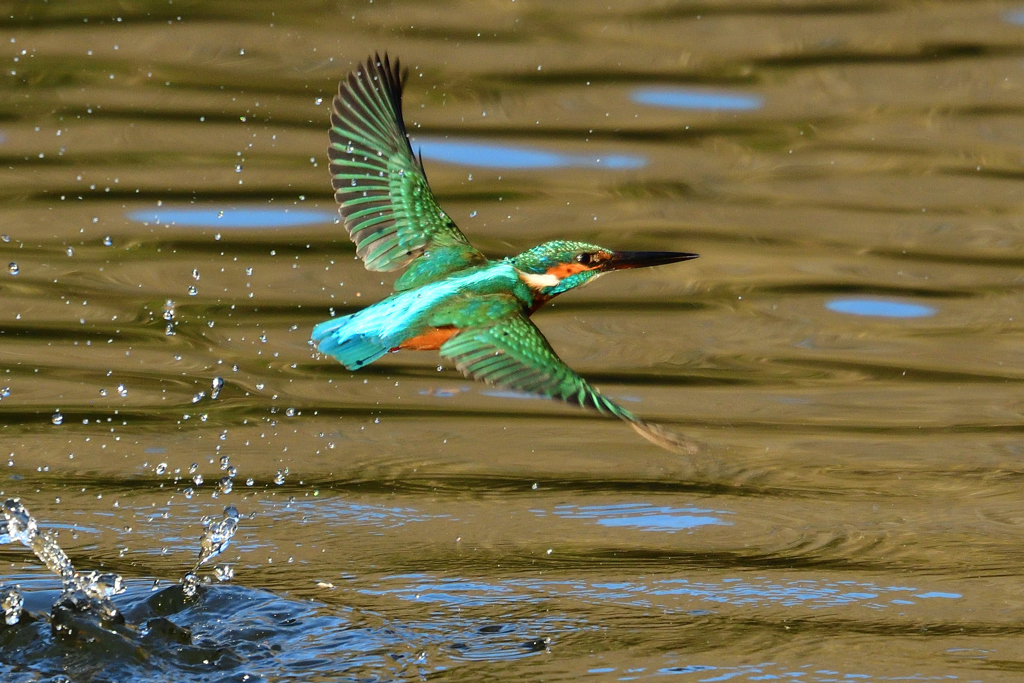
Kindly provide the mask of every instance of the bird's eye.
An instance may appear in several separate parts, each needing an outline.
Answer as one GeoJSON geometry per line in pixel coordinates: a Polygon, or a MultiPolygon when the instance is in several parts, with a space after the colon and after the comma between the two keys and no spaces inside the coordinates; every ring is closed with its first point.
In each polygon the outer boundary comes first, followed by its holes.
{"type": "Polygon", "coordinates": [[[576,261],[583,265],[591,265],[597,261],[597,254],[591,253],[583,253],[576,256],[576,261]]]}

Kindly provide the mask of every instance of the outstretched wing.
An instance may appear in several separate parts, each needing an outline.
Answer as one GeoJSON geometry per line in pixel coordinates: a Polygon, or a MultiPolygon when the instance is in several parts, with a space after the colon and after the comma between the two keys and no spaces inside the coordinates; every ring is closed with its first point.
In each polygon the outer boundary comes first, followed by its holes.
{"type": "Polygon", "coordinates": [[[596,410],[628,421],[637,433],[666,450],[693,455],[700,451],[697,443],[662,426],[646,422],[602,395],[561,360],[540,331],[530,320],[517,312],[484,324],[464,328],[441,346],[439,354],[454,361],[459,370],[468,376],[503,388],[539,394],[596,410]]]}
{"type": "Polygon", "coordinates": [[[425,253],[430,263],[418,268],[417,284],[487,260],[471,246],[452,220],[441,210],[430,189],[421,163],[411,149],[401,112],[401,94],[404,80],[397,59],[393,66],[386,55],[382,58],[378,55],[357,67],[340,85],[333,106],[328,154],[335,196],[345,226],[367,268],[372,271],[394,271],[404,267],[425,253]]]}
{"type": "Polygon", "coordinates": [[[440,355],[454,361],[459,370],[468,376],[502,388],[533,393],[596,409],[601,412],[632,421],[639,419],[634,415],[603,396],[570,368],[558,357],[538,328],[529,320],[518,313],[481,325],[464,328],[440,347],[440,355]]]}

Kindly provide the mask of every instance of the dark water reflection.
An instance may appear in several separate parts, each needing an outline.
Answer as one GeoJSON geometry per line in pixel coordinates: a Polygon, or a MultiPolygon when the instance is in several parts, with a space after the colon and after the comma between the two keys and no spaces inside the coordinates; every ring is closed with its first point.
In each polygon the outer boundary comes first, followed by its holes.
{"type": "MultiPolygon", "coordinates": [[[[66,644],[40,619],[0,633],[0,680],[592,680],[1017,681],[1024,666],[1021,607],[1024,225],[1020,199],[1024,46],[1019,4],[954,2],[466,3],[99,2],[15,4],[0,13],[0,235],[0,436],[1,496],[20,496],[79,566],[122,573],[130,589],[114,599],[128,615],[193,565],[202,518],[234,504],[245,518],[223,560],[236,568],[233,582],[210,584],[206,602],[168,617],[209,654],[153,642],[131,652],[66,644]],[[442,205],[485,253],[499,257],[560,236],[621,248],[697,251],[694,263],[611,276],[559,300],[535,318],[558,352],[612,398],[703,443],[702,455],[687,459],[650,446],[620,424],[550,402],[469,383],[432,353],[395,353],[355,375],[309,351],[312,325],[386,297],[393,275],[365,272],[336,220],[326,161],[326,113],[339,79],[370,51],[387,49],[411,68],[405,116],[442,205]],[[237,471],[230,493],[221,488],[223,455],[237,471]]],[[[45,614],[58,585],[20,546],[0,545],[7,583],[21,583],[31,611],[45,614]]]]}

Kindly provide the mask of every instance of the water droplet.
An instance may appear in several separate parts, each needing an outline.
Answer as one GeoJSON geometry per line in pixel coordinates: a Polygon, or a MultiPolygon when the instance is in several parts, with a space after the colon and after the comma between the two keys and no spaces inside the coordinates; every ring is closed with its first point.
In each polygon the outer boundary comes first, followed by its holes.
{"type": "Polygon", "coordinates": [[[253,272],[253,268],[252,267],[248,267],[245,269],[245,273],[247,276],[251,276],[253,272]]]}
{"type": "Polygon", "coordinates": [[[224,565],[215,566],[214,573],[217,580],[221,582],[228,581],[232,579],[234,575],[234,571],[230,566],[224,565]]]}
{"type": "Polygon", "coordinates": [[[197,288],[193,285],[189,285],[187,289],[188,294],[191,296],[196,296],[198,292],[197,288]]]}
{"type": "Polygon", "coordinates": [[[253,486],[254,484],[254,479],[250,477],[246,479],[246,486],[253,486]]]}
{"type": "Polygon", "coordinates": [[[212,379],[212,384],[211,399],[216,399],[224,386],[224,379],[218,376],[212,379]]]}
{"type": "Polygon", "coordinates": [[[192,274],[194,280],[199,281],[200,279],[200,274],[198,270],[199,269],[193,269],[192,274]]]}
{"type": "MultiPolygon", "coordinates": [[[[77,580],[79,576],[75,571],[70,560],[51,535],[38,533],[38,524],[17,497],[4,502],[2,511],[7,521],[7,533],[13,539],[30,548],[49,570],[61,578],[65,591],[83,588],[77,580]]],[[[116,611],[110,604],[109,609],[116,611]]]]}
{"type": "Polygon", "coordinates": [[[281,470],[277,470],[277,472],[273,480],[276,485],[283,485],[285,481],[285,477],[281,470]]]}
{"type": "Polygon", "coordinates": [[[5,398],[9,396],[10,394],[10,388],[5,386],[5,387],[0,388],[0,398],[5,398]]]}
{"type": "Polygon", "coordinates": [[[295,416],[296,412],[295,408],[291,407],[288,407],[285,412],[286,416],[291,417],[295,416]]]}
{"type": "Polygon", "coordinates": [[[255,386],[257,390],[263,390],[265,385],[262,383],[257,383],[255,386]]]}
{"type": "Polygon", "coordinates": [[[235,506],[229,506],[224,509],[224,515],[222,519],[215,521],[211,521],[207,524],[200,542],[201,546],[200,556],[195,566],[194,571],[227,548],[231,539],[237,530],[239,514],[235,506]]]}
{"type": "Polygon", "coordinates": [[[117,390],[118,394],[122,397],[126,397],[128,395],[128,391],[127,390],[123,383],[117,386],[117,390]]]}
{"type": "Polygon", "coordinates": [[[203,485],[204,479],[202,475],[203,474],[198,474],[198,473],[193,476],[193,483],[197,486],[203,485]]]}
{"type": "Polygon", "coordinates": [[[63,415],[57,412],[52,415],[51,421],[55,425],[61,425],[64,419],[63,415]]]}
{"type": "Polygon", "coordinates": [[[71,247],[67,247],[66,249],[66,253],[68,257],[72,257],[74,254],[73,248],[71,247]]]}
{"type": "Polygon", "coordinates": [[[7,520],[7,532],[13,540],[17,540],[30,548],[32,540],[38,535],[38,524],[18,498],[6,500],[3,506],[3,513],[7,520]]]}
{"type": "Polygon", "coordinates": [[[113,242],[111,237],[109,236],[105,236],[103,240],[103,244],[106,246],[112,246],[113,242]]]}
{"type": "Polygon", "coordinates": [[[222,494],[228,494],[232,491],[233,487],[233,482],[231,478],[227,476],[220,478],[219,485],[219,489],[222,494]]]}
{"type": "Polygon", "coordinates": [[[155,470],[157,475],[162,475],[166,473],[167,469],[167,462],[161,462],[156,466],[155,470]]]}
{"type": "Polygon", "coordinates": [[[191,402],[191,403],[195,404],[199,402],[201,399],[205,397],[205,392],[201,391],[200,391],[192,397],[191,402]]]}
{"type": "Polygon", "coordinates": [[[195,596],[202,582],[194,572],[189,572],[182,578],[182,591],[186,597],[190,598],[195,596]]]}
{"type": "Polygon", "coordinates": [[[259,339],[261,343],[265,343],[267,342],[267,338],[266,333],[261,333],[259,339]]]}
{"type": "Polygon", "coordinates": [[[13,261],[9,263],[9,273],[12,275],[18,275],[20,270],[18,264],[13,261]]]}
{"type": "Polygon", "coordinates": [[[0,609],[2,609],[4,614],[4,620],[7,625],[14,625],[18,623],[22,613],[24,600],[23,597],[16,587],[5,587],[0,590],[0,609]]]}
{"type": "Polygon", "coordinates": [[[190,487],[186,487],[183,492],[187,500],[192,498],[194,494],[194,490],[190,487]]]}
{"type": "Polygon", "coordinates": [[[236,173],[241,173],[242,171],[242,164],[236,164],[235,169],[236,173]]]}

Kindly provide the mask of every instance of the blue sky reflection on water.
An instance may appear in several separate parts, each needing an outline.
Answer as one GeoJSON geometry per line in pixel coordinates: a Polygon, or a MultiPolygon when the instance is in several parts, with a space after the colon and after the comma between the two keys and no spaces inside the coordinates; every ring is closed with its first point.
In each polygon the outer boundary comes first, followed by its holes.
{"type": "Polygon", "coordinates": [[[492,390],[491,389],[478,391],[482,395],[497,398],[502,398],[528,400],[551,400],[550,397],[528,392],[522,392],[511,390],[492,390]]]}
{"type": "MultiPolygon", "coordinates": [[[[717,683],[721,681],[800,681],[804,683],[833,683],[853,681],[915,681],[919,682],[956,680],[957,676],[937,675],[915,675],[894,677],[880,676],[864,673],[843,672],[830,668],[823,667],[821,663],[810,663],[797,666],[769,662],[759,664],[732,666],[686,663],[663,667],[650,672],[653,676],[686,676],[685,680],[693,680],[702,683],[717,683]]],[[[623,677],[618,680],[629,680],[636,677],[623,677]]]]}
{"type": "Polygon", "coordinates": [[[619,170],[643,168],[646,164],[646,158],[634,155],[610,154],[567,154],[540,149],[493,143],[426,137],[417,137],[412,140],[413,149],[421,152],[424,158],[453,164],[491,168],[520,169],[545,169],[569,167],[600,168],[619,170]]]}
{"type": "Polygon", "coordinates": [[[656,107],[695,110],[720,111],[750,111],[762,108],[765,100],[760,96],[734,92],[684,88],[654,87],[634,90],[630,98],[637,103],[656,107]]]}
{"type": "Polygon", "coordinates": [[[260,504],[266,507],[261,514],[274,517],[298,514],[307,520],[326,524],[361,525],[387,529],[399,527],[409,523],[415,523],[449,518],[449,515],[433,515],[421,512],[411,508],[393,507],[353,502],[340,498],[324,498],[316,500],[304,499],[291,501],[283,506],[277,501],[261,500],[260,504]]]}
{"type": "Polygon", "coordinates": [[[1018,25],[1024,25],[1024,9],[1021,9],[1013,11],[1007,12],[1004,16],[1005,20],[1010,23],[1018,25]]]}
{"type": "Polygon", "coordinates": [[[562,518],[593,519],[599,525],[609,527],[626,527],[649,531],[659,531],[671,533],[708,525],[730,525],[732,523],[706,513],[731,514],[726,512],[694,508],[678,508],[640,504],[619,504],[617,505],[587,506],[561,505],[554,508],[554,514],[562,518]]]}
{"type": "Polygon", "coordinates": [[[829,310],[840,313],[863,316],[897,318],[912,318],[929,317],[936,314],[937,309],[930,306],[887,300],[852,298],[848,299],[837,299],[827,302],[824,306],[829,310]]]}
{"type": "Polygon", "coordinates": [[[707,614],[726,606],[754,609],[770,609],[774,607],[801,607],[814,610],[858,607],[876,610],[905,610],[918,604],[914,599],[940,598],[953,600],[962,598],[961,594],[932,592],[916,593],[919,589],[911,586],[885,586],[870,582],[820,580],[816,579],[772,580],[763,577],[710,580],[693,580],[686,578],[668,578],[656,580],[598,581],[530,578],[493,581],[477,578],[439,577],[428,574],[404,574],[386,577],[360,592],[375,595],[391,595],[404,599],[431,602],[459,607],[542,602],[554,597],[570,597],[590,602],[649,608],[656,606],[665,613],[707,614]]]}
{"type": "Polygon", "coordinates": [[[212,208],[168,207],[155,210],[140,210],[128,212],[128,218],[136,222],[195,227],[226,228],[266,228],[289,227],[333,223],[337,215],[334,211],[307,209],[297,209],[286,207],[245,207],[220,209],[212,208]]]}

